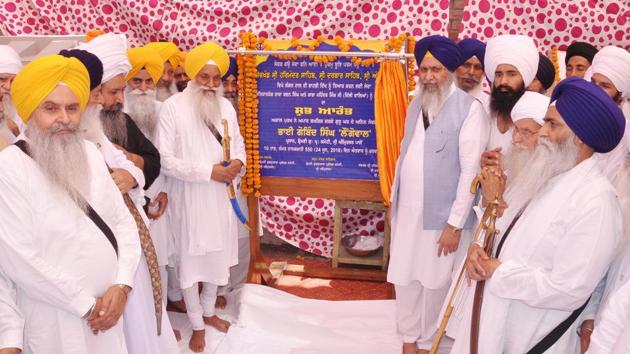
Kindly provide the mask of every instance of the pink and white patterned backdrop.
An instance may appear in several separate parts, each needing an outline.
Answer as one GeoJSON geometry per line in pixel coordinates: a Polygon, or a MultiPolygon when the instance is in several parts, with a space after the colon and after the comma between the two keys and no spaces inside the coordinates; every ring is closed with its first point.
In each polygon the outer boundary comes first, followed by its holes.
{"type": "Polygon", "coordinates": [[[238,34],[247,31],[273,39],[288,39],[292,37],[312,39],[321,34],[329,38],[339,35],[346,38],[369,39],[385,39],[407,32],[417,37],[429,34],[447,34],[449,0],[314,0],[236,0],[214,1],[179,0],[1,0],[0,23],[4,23],[4,31],[12,35],[83,34],[90,29],[99,28],[112,32],[125,32],[133,45],[159,40],[172,40],[185,50],[208,39],[220,42],[228,48],[236,48],[239,43],[238,34]]]}
{"type": "MultiPolygon", "coordinates": [[[[275,235],[304,250],[321,256],[332,257],[332,238],[334,227],[333,217],[334,209],[334,201],[328,199],[312,198],[278,197],[271,196],[260,198],[260,209],[262,225],[275,235]]],[[[342,235],[358,234],[368,236],[382,235],[384,231],[384,212],[343,208],[342,213],[343,222],[342,235]]]]}
{"type": "Polygon", "coordinates": [[[547,53],[553,45],[564,51],[568,45],[575,41],[583,41],[591,43],[600,48],[607,45],[618,45],[630,50],[630,1],[624,0],[469,0],[463,14],[462,22],[459,26],[460,38],[470,37],[486,40],[500,34],[523,34],[534,38],[540,50],[547,53]]]}

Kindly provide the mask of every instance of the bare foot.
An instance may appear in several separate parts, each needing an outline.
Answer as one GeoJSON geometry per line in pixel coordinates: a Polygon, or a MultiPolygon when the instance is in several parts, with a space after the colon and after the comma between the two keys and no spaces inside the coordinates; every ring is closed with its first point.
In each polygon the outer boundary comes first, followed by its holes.
{"type": "Polygon", "coordinates": [[[187,312],[186,305],[183,299],[176,301],[169,301],[168,303],[172,306],[179,312],[185,313],[187,312]]]}
{"type": "Polygon", "coordinates": [[[181,334],[179,330],[174,329],[173,331],[175,336],[177,342],[178,340],[178,343],[181,339],[181,334]]]}
{"type": "Polygon", "coordinates": [[[416,343],[403,343],[402,353],[405,354],[416,354],[417,348],[416,343]]]}
{"type": "Polygon", "coordinates": [[[204,351],[206,343],[205,342],[205,330],[193,330],[189,345],[190,350],[196,353],[200,353],[204,351]]]}
{"type": "Polygon", "coordinates": [[[215,315],[214,316],[208,317],[203,316],[204,323],[215,328],[219,331],[224,333],[228,333],[227,332],[231,324],[227,321],[222,319],[215,315]]]}
{"type": "Polygon", "coordinates": [[[215,302],[215,308],[221,309],[225,309],[225,308],[227,304],[227,300],[224,296],[218,295],[215,302]]]}
{"type": "Polygon", "coordinates": [[[428,350],[418,349],[416,354],[428,354],[431,352],[428,350]]]}

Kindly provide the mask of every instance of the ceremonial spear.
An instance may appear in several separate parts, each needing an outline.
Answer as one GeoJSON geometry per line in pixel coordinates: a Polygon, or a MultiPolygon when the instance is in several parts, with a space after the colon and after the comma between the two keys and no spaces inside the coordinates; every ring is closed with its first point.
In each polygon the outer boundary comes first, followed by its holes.
{"type": "MultiPolygon", "coordinates": [[[[486,249],[489,239],[493,240],[496,233],[496,220],[498,213],[499,200],[497,195],[488,205],[475,231],[472,242],[478,242],[482,236],[482,231],[485,236],[484,249],[486,249]]],[[[454,302],[459,292],[460,287],[464,280],[465,267],[462,267],[458,273],[455,286],[450,296],[441,322],[431,347],[430,354],[436,354],[444,334],[454,308],[454,302]]],[[[480,183],[480,179],[478,175],[472,182],[470,193],[477,194],[480,183]]],[[[477,290],[475,293],[475,300],[477,300],[477,290]]],[[[477,282],[477,287],[480,285],[477,282]]]]}

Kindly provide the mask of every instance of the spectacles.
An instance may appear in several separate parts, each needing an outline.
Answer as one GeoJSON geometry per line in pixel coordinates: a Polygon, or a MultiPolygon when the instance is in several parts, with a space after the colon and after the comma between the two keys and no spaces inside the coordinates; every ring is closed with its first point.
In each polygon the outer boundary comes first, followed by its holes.
{"type": "Polygon", "coordinates": [[[526,139],[528,139],[535,135],[539,134],[539,130],[533,131],[529,129],[525,128],[526,129],[519,129],[515,126],[513,131],[513,135],[515,135],[517,134],[526,139]]]}

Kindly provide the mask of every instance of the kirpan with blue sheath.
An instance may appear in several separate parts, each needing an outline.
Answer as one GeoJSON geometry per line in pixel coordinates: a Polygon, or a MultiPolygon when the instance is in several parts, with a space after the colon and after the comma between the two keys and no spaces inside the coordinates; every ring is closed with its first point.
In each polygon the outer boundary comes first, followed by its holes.
{"type": "MultiPolygon", "coordinates": [[[[226,119],[222,119],[221,121],[224,128],[224,133],[223,137],[212,123],[207,125],[213,135],[221,145],[223,150],[224,161],[221,163],[226,167],[230,164],[231,158],[230,146],[231,138],[229,135],[229,127],[226,119]]],[[[248,223],[247,218],[244,214],[237,201],[235,188],[233,182],[226,183],[228,195],[233,210],[240,221],[247,229],[251,231],[251,229],[248,223]]]]}

